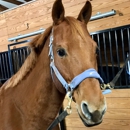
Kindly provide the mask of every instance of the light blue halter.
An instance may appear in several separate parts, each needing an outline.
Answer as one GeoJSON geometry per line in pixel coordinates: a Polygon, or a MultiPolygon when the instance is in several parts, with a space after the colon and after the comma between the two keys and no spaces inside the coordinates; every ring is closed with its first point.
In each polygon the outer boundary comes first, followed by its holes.
{"type": "MultiPolygon", "coordinates": [[[[102,78],[100,76],[95,69],[91,68],[86,70],[80,74],[78,75],[74,78],[73,79],[69,84],[67,83],[58,70],[55,65],[54,62],[53,46],[53,35],[51,35],[50,38],[49,50],[49,54],[51,61],[50,66],[51,70],[51,74],[52,76],[53,71],[60,82],[66,90],[67,93],[69,89],[70,90],[73,91],[84,79],[89,78],[95,78],[99,80],[101,84],[104,84],[104,82],[102,78]]],[[[112,90],[107,90],[103,91],[103,94],[111,93],[109,92],[112,90]]],[[[53,79],[53,76],[52,77],[53,79]]]]}

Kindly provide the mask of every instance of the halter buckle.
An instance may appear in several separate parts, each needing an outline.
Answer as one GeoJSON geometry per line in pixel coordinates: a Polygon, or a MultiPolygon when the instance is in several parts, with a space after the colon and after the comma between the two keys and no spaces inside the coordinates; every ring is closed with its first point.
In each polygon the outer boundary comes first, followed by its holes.
{"type": "Polygon", "coordinates": [[[106,84],[101,84],[101,89],[104,90],[108,88],[110,89],[114,89],[114,87],[113,87],[108,83],[106,84]]]}
{"type": "Polygon", "coordinates": [[[72,113],[71,105],[72,101],[72,93],[73,92],[69,91],[67,93],[68,104],[64,110],[65,112],[66,110],[69,115],[72,113]]]}

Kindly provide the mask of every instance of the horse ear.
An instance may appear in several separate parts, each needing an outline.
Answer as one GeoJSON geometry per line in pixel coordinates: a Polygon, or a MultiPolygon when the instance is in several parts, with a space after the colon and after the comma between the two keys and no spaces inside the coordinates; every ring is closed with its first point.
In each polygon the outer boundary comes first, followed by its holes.
{"type": "Polygon", "coordinates": [[[80,21],[85,23],[86,25],[90,19],[92,12],[92,6],[90,2],[88,1],[87,1],[84,6],[81,10],[79,14],[77,19],[80,21]]]}
{"type": "Polygon", "coordinates": [[[52,18],[55,25],[57,25],[61,23],[64,19],[64,13],[65,15],[64,7],[62,3],[62,0],[56,0],[54,4],[53,3],[52,14],[52,18]]]}

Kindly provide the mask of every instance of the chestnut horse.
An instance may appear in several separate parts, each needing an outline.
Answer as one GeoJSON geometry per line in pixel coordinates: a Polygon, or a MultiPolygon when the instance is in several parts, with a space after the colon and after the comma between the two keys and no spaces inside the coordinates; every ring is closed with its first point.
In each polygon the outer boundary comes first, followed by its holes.
{"type": "MultiPolygon", "coordinates": [[[[57,115],[62,105],[66,92],[70,90],[73,91],[72,96],[77,105],[77,109],[80,116],[85,125],[92,126],[101,123],[104,114],[106,110],[106,102],[104,97],[100,88],[100,82],[101,78],[97,73],[97,66],[96,53],[97,45],[91,38],[88,32],[86,25],[91,17],[92,7],[89,1],[87,1],[82,9],[79,14],[77,19],[67,16],[66,18],[64,15],[64,8],[61,0],[56,0],[54,4],[52,9],[52,13],[53,25],[47,29],[44,33],[37,36],[33,40],[30,44],[31,48],[31,54],[27,58],[20,70],[13,76],[1,87],[0,92],[0,130],[46,130],[53,121],[57,115]],[[72,84],[75,82],[76,85],[72,84]],[[56,75],[60,75],[60,77],[56,75]]],[[[57,126],[55,129],[59,129],[57,126]]]]}

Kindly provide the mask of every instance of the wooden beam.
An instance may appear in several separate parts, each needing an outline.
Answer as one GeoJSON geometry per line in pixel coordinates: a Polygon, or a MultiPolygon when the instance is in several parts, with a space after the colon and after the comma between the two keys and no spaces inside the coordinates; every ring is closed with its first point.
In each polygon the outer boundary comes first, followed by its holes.
{"type": "Polygon", "coordinates": [[[24,3],[19,1],[13,0],[2,0],[6,2],[7,2],[18,5],[19,5],[24,3]]]}
{"type": "Polygon", "coordinates": [[[0,11],[3,11],[8,9],[8,8],[0,4],[0,11]]]}

